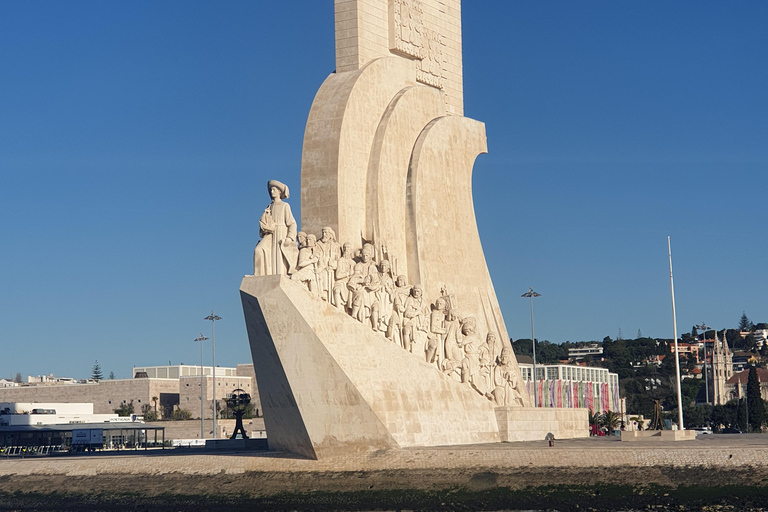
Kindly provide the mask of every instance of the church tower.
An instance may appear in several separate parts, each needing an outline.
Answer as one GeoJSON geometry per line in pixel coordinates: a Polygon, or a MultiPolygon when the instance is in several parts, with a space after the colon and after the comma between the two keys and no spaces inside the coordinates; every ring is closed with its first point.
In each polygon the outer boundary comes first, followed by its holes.
{"type": "Polygon", "coordinates": [[[724,405],[728,400],[725,385],[726,381],[733,375],[733,370],[732,353],[729,348],[725,336],[725,331],[723,331],[723,336],[722,341],[718,338],[718,334],[715,330],[715,337],[713,345],[712,361],[713,375],[713,401],[714,405],[724,405]]]}

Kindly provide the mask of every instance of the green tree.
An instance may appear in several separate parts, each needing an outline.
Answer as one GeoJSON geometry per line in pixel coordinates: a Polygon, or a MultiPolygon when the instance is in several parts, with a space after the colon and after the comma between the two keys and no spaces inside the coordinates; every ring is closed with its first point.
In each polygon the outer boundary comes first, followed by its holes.
{"type": "Polygon", "coordinates": [[[747,385],[747,399],[749,416],[748,421],[753,431],[759,431],[764,419],[765,413],[765,407],[760,392],[760,386],[755,365],[751,366],[749,370],[747,385]]]}
{"type": "Polygon", "coordinates": [[[748,424],[747,409],[748,405],[745,397],[744,399],[739,399],[735,402],[737,407],[735,416],[737,425],[741,430],[746,432],[748,429],[748,424]]]}
{"type": "Polygon", "coordinates": [[[134,410],[133,399],[129,403],[125,403],[121,404],[118,408],[114,410],[115,413],[122,417],[130,416],[134,414],[134,410]]]}
{"type": "Polygon", "coordinates": [[[18,384],[22,383],[22,377],[21,373],[17,372],[14,378],[14,382],[18,384]]]}
{"type": "Polygon", "coordinates": [[[109,375],[109,379],[112,380],[116,379],[115,378],[115,376],[114,372],[111,371],[109,375]]]}
{"type": "Polygon", "coordinates": [[[601,415],[599,420],[601,425],[607,428],[608,432],[612,434],[618,427],[621,420],[620,415],[612,411],[608,410],[601,415]]]}
{"type": "Polygon", "coordinates": [[[188,420],[192,418],[192,413],[185,409],[179,408],[174,410],[171,416],[171,420],[178,421],[184,420],[188,420]]]}
{"type": "Polygon", "coordinates": [[[704,404],[699,406],[694,406],[688,405],[683,408],[684,423],[686,427],[698,427],[711,425],[712,419],[712,406],[708,404],[704,404]]]}
{"type": "Polygon", "coordinates": [[[153,422],[158,420],[158,416],[157,412],[152,410],[150,404],[143,404],[142,407],[142,414],[144,418],[144,421],[153,422]]]}
{"type": "Polygon", "coordinates": [[[738,327],[740,331],[750,331],[754,329],[754,326],[747,316],[743,310],[743,313],[741,317],[739,322],[738,327]]]}
{"type": "Polygon", "coordinates": [[[532,344],[530,339],[519,339],[512,342],[513,350],[516,355],[524,355],[532,358],[532,344]]]}
{"type": "Polygon", "coordinates": [[[102,370],[97,360],[96,360],[92,368],[92,374],[91,379],[99,381],[103,379],[103,377],[102,370]]]}

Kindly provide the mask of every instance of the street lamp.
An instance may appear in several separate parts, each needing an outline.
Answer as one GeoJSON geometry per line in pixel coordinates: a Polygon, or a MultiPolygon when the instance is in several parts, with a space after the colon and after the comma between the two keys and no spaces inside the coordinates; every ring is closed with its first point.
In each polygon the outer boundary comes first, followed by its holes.
{"type": "Polygon", "coordinates": [[[200,351],[201,355],[200,362],[200,374],[201,378],[200,387],[201,385],[200,393],[201,415],[201,439],[204,439],[204,400],[203,387],[204,383],[203,354],[203,342],[209,339],[201,334],[201,335],[193,341],[200,342],[200,351]]]}
{"type": "Polygon", "coordinates": [[[213,437],[217,438],[217,419],[216,396],[216,386],[217,388],[215,368],[216,368],[215,361],[215,321],[223,319],[222,318],[214,314],[213,309],[210,315],[204,318],[206,320],[210,320],[212,323],[212,367],[213,389],[213,437]]]}
{"type": "Polygon", "coordinates": [[[534,326],[533,303],[533,298],[542,296],[533,290],[530,286],[528,291],[520,297],[530,298],[531,324],[532,337],[533,371],[533,380],[534,402],[534,407],[538,407],[537,393],[536,376],[536,354],[535,347],[534,326]]]}
{"type": "Polygon", "coordinates": [[[704,349],[704,362],[705,384],[705,391],[706,403],[709,404],[708,381],[707,357],[706,344],[706,331],[711,328],[702,321],[701,325],[695,326],[697,330],[702,330],[704,349]]]}

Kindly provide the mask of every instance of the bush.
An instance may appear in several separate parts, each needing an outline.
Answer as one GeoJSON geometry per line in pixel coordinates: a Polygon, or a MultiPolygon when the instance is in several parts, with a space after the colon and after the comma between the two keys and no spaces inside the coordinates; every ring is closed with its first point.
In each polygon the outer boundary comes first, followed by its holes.
{"type": "Polygon", "coordinates": [[[184,420],[188,420],[192,418],[192,414],[189,410],[179,408],[179,409],[174,410],[171,416],[171,420],[176,421],[184,420]]]}

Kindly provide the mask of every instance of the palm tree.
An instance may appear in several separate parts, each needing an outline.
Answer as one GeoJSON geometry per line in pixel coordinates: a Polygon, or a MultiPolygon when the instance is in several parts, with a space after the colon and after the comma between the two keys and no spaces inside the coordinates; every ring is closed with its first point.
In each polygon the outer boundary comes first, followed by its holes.
{"type": "Polygon", "coordinates": [[[151,400],[154,404],[154,411],[156,415],[157,413],[157,406],[158,398],[157,396],[153,396],[151,399],[151,400]]]}
{"type": "Polygon", "coordinates": [[[600,424],[606,428],[611,433],[616,430],[621,420],[620,415],[612,411],[606,410],[600,417],[600,424]]]}

